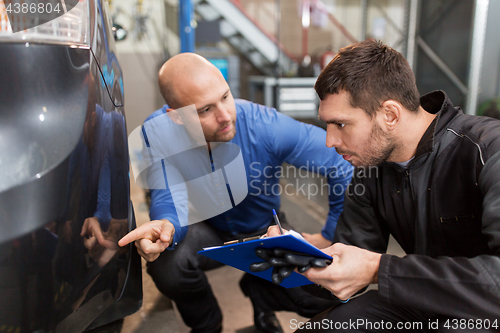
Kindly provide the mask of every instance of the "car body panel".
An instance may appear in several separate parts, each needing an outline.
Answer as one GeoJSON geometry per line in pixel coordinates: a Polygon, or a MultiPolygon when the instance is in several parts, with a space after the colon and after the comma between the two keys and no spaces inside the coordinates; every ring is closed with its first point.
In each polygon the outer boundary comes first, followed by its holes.
{"type": "Polygon", "coordinates": [[[142,305],[142,273],[140,257],[132,244],[120,249],[115,243],[136,225],[130,200],[129,163],[121,70],[118,63],[108,19],[101,14],[107,9],[97,0],[88,3],[96,14],[91,16],[91,48],[85,48],[37,43],[0,42],[0,296],[0,332],[55,332],[76,333],[103,325],[137,311],[142,305]]]}

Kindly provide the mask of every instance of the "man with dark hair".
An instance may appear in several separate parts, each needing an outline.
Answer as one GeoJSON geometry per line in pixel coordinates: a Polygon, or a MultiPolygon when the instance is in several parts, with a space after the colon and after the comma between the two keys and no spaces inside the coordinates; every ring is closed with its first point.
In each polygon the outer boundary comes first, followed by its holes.
{"type": "MultiPolygon", "coordinates": [[[[342,300],[349,301],[319,315],[300,327],[307,331],[405,331],[455,330],[482,331],[498,331],[500,321],[500,121],[491,118],[466,115],[458,107],[454,107],[443,91],[433,91],[419,99],[414,77],[408,64],[398,52],[376,41],[365,41],[342,49],[319,76],[315,88],[321,99],[318,116],[327,123],[327,146],[334,148],[355,166],[379,165],[378,173],[369,175],[355,171],[351,185],[361,186],[363,190],[348,192],[335,234],[333,245],[323,251],[333,257],[333,263],[326,268],[310,268],[304,275],[342,300]],[[393,236],[407,253],[403,258],[386,254],[389,235],[393,236]],[[378,291],[371,291],[353,298],[367,286],[378,282],[378,291]]],[[[275,227],[271,227],[267,235],[276,235],[275,227]]]]}
{"type": "Polygon", "coordinates": [[[349,93],[349,101],[353,107],[362,109],[371,116],[375,116],[381,102],[392,99],[399,101],[408,111],[417,112],[420,105],[419,94],[412,71],[407,62],[401,54],[390,47],[374,42],[363,42],[343,49],[327,66],[320,75],[315,85],[315,89],[320,99],[324,100],[327,95],[336,94],[343,90],[349,93]],[[367,52],[367,46],[378,48],[367,52]]]}

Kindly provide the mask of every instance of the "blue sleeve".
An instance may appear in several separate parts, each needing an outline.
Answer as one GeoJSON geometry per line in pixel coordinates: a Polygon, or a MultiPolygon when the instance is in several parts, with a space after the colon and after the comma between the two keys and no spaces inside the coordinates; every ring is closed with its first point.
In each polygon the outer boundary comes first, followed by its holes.
{"type": "Polygon", "coordinates": [[[177,244],[182,241],[185,236],[187,232],[188,228],[187,226],[183,227],[180,225],[176,210],[172,200],[172,196],[169,189],[159,189],[151,190],[151,198],[150,219],[153,220],[167,219],[174,225],[175,231],[173,242],[172,246],[168,248],[169,250],[174,249],[177,244]]]}
{"type": "MultiPolygon", "coordinates": [[[[181,226],[179,215],[182,219],[187,222],[187,193],[173,193],[178,196],[176,202],[181,204],[175,205],[171,189],[169,188],[166,169],[173,173],[175,168],[165,165],[165,161],[162,159],[151,164],[139,177],[145,179],[145,183],[150,190],[151,197],[150,220],[156,220],[167,219],[173,224],[175,231],[172,245],[167,249],[172,250],[184,238],[188,230],[187,223],[183,226],[181,226]]],[[[143,155],[146,159],[150,155],[148,152],[150,148],[150,142],[151,138],[148,139],[147,133],[143,125],[142,132],[144,139],[143,155]]]]}
{"type": "Polygon", "coordinates": [[[166,175],[164,162],[162,161],[161,165],[158,165],[161,171],[161,175],[165,185],[165,189],[150,189],[151,196],[150,219],[155,220],[167,219],[173,224],[175,231],[172,246],[167,249],[171,250],[174,249],[177,244],[182,241],[186,234],[188,229],[188,226],[181,227],[178,215],[168,183],[166,175]]]}
{"type": "Polygon", "coordinates": [[[321,232],[324,237],[332,241],[338,219],[343,209],[343,205],[344,195],[351,180],[353,167],[338,154],[334,149],[326,147],[326,131],[316,126],[300,122],[278,112],[271,112],[271,125],[268,130],[268,136],[270,140],[268,147],[271,151],[278,159],[276,162],[280,164],[284,161],[295,166],[321,175],[327,177],[329,186],[329,212],[326,223],[321,232]]]}

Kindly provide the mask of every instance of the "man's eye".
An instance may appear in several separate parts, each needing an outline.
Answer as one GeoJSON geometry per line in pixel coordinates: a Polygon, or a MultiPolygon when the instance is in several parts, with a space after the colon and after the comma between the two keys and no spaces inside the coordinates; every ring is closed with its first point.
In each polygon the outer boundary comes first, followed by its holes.
{"type": "Polygon", "coordinates": [[[224,96],[223,97],[224,100],[227,99],[228,95],[226,95],[224,96]]]}
{"type": "Polygon", "coordinates": [[[345,125],[346,124],[340,123],[335,124],[340,128],[343,128],[345,125]]]}

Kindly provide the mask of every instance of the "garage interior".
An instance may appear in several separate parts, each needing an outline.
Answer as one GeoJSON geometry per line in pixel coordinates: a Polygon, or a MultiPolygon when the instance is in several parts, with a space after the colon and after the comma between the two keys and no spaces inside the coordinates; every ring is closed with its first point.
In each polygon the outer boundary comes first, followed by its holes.
{"type": "MultiPolygon", "coordinates": [[[[318,119],[319,99],[313,87],[318,76],[340,48],[368,39],[379,40],[400,52],[408,61],[415,75],[417,86],[421,95],[436,90],[445,90],[452,102],[468,115],[484,115],[500,119],[500,0],[107,0],[111,22],[121,35],[115,35],[117,56],[123,77],[122,86],[127,133],[122,133],[124,138],[139,130],[147,117],[165,104],[158,87],[158,71],[165,61],[182,52],[194,52],[206,58],[220,70],[228,84],[234,97],[265,105],[299,121],[325,128],[326,124],[318,119]]],[[[135,313],[117,321],[88,331],[94,333],[190,333],[173,302],[161,294],[146,271],[146,261],[141,258],[143,293],[142,307],[135,313]]],[[[290,185],[291,193],[281,193],[281,208],[296,232],[319,233],[328,215],[328,195],[322,191],[306,195],[299,190],[300,186],[321,188],[326,179],[310,174],[304,178],[288,174],[280,178],[281,186],[290,185]]],[[[254,326],[252,303],[241,292],[238,282],[244,273],[228,265],[206,272],[224,316],[222,333],[259,333],[254,326]]],[[[130,196],[137,226],[150,221],[148,191],[140,187],[130,173],[130,196]]],[[[295,331],[289,323],[293,320],[304,322],[308,319],[291,312],[278,312],[277,316],[285,333],[295,331]]],[[[128,139],[131,170],[140,162],[142,146],[128,139]]],[[[391,236],[388,253],[402,257],[406,254],[391,236]]],[[[21,325],[4,326],[0,320],[0,332],[21,333],[21,325]]],[[[0,35],[7,30],[8,16],[0,11],[0,35]]],[[[105,73],[96,71],[96,77],[102,77],[103,92],[107,89],[105,73]]],[[[1,249],[15,248],[12,244],[0,243],[1,249]]],[[[0,277],[8,276],[12,280],[13,273],[0,271],[0,277]]],[[[0,0],[0,10],[12,1],[0,0]]],[[[0,264],[9,261],[6,250],[0,264]]],[[[0,319],[17,321],[4,314],[0,319]]],[[[82,326],[89,327],[97,316],[82,326]]],[[[123,107],[118,103],[108,101],[109,105],[123,107]]],[[[70,185],[81,186],[76,180],[70,185]]],[[[28,282],[36,285],[35,277],[28,282]]],[[[45,120],[43,112],[38,120],[45,120]]],[[[369,289],[375,289],[378,285],[370,285],[369,289]]],[[[83,302],[83,296],[74,310],[83,302]]],[[[47,331],[37,330],[32,332],[43,333],[47,331]]],[[[54,332],[64,332],[64,327],[54,332]]],[[[79,196],[70,203],[79,201],[79,196]]],[[[12,290],[22,289],[17,285],[12,290]]]]}

